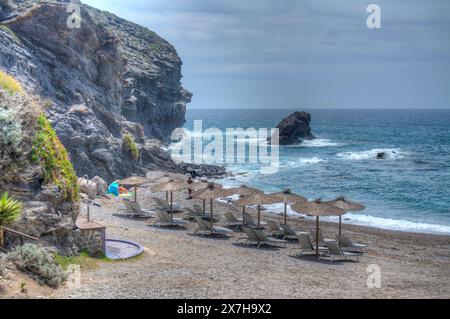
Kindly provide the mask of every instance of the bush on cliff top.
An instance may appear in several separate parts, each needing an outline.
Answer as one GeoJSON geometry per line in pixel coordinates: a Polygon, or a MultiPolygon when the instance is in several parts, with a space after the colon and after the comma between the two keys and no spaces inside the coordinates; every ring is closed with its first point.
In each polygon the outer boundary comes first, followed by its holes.
{"type": "Polygon", "coordinates": [[[11,76],[2,71],[0,71],[0,88],[6,91],[11,94],[20,93],[18,94],[23,94],[24,92],[23,88],[17,80],[11,76]]]}
{"type": "Polygon", "coordinates": [[[45,284],[51,287],[55,288],[62,284],[67,278],[67,276],[56,262],[52,254],[37,246],[32,244],[25,244],[25,245],[17,248],[8,255],[8,259],[16,265],[19,270],[26,272],[32,276],[39,284],[45,284]]]}
{"type": "Polygon", "coordinates": [[[125,133],[122,138],[122,147],[125,152],[130,153],[135,160],[138,160],[140,156],[139,151],[139,149],[132,135],[128,133],[125,133]]]}
{"type": "Polygon", "coordinates": [[[39,162],[44,166],[46,173],[44,183],[53,183],[63,191],[66,199],[77,201],[79,198],[78,180],[72,164],[69,159],[68,153],[58,138],[50,123],[43,113],[38,117],[38,127],[32,149],[31,158],[32,162],[39,162]]]}

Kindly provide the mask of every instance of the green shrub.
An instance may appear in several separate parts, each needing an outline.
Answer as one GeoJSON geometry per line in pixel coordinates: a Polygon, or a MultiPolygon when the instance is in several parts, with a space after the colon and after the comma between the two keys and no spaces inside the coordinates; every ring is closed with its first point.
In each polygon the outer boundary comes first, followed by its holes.
{"type": "Polygon", "coordinates": [[[17,248],[6,257],[17,266],[19,270],[26,272],[32,276],[39,284],[45,284],[51,287],[55,288],[62,284],[67,278],[67,276],[56,262],[52,254],[37,246],[32,244],[25,244],[25,245],[17,248]]]}
{"type": "Polygon", "coordinates": [[[23,206],[21,202],[15,200],[11,197],[10,197],[8,193],[5,193],[1,196],[0,201],[0,227],[14,223],[20,216],[23,206]]]}
{"type": "Polygon", "coordinates": [[[0,199],[0,247],[4,247],[3,240],[3,229],[2,227],[13,223],[19,218],[22,211],[23,206],[21,202],[17,201],[10,197],[8,193],[4,193],[0,199]]]}
{"type": "Polygon", "coordinates": [[[138,160],[140,156],[139,151],[139,149],[132,135],[128,133],[125,133],[122,138],[122,147],[124,151],[125,152],[131,154],[132,157],[136,160],[138,160]]]}
{"type": "Polygon", "coordinates": [[[20,83],[14,78],[6,73],[2,71],[0,71],[0,88],[4,89],[6,91],[11,94],[12,94],[18,93],[23,95],[24,91],[20,83]]]}
{"type": "Polygon", "coordinates": [[[31,160],[34,162],[40,162],[44,167],[46,171],[44,182],[46,184],[53,183],[63,191],[66,199],[78,201],[79,195],[78,179],[68,155],[67,151],[58,138],[54,130],[44,114],[41,114],[38,119],[38,127],[32,149],[31,156],[31,160]]]}
{"type": "Polygon", "coordinates": [[[22,141],[22,131],[20,122],[15,111],[10,109],[6,109],[0,106],[0,147],[3,151],[7,150],[10,152],[18,152],[20,148],[22,141]]]}

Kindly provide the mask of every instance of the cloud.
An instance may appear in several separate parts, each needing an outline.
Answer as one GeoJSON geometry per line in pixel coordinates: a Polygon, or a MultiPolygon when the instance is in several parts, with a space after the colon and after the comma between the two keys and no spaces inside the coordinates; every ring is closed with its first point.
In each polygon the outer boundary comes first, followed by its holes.
{"type": "Polygon", "coordinates": [[[450,42],[446,39],[450,33],[450,2],[443,0],[426,1],[418,0],[376,0],[382,9],[382,30],[369,30],[366,26],[366,7],[371,2],[359,0],[334,1],[328,0],[248,0],[244,1],[232,0],[223,1],[209,0],[154,0],[150,2],[141,0],[130,1],[118,0],[87,0],[88,4],[111,11],[123,17],[148,27],[170,41],[178,50],[184,62],[185,85],[195,92],[193,106],[206,107],[206,98],[214,99],[208,92],[216,92],[216,99],[241,107],[275,107],[263,101],[277,101],[284,107],[296,100],[311,107],[347,106],[374,107],[352,91],[370,92],[374,85],[378,88],[379,103],[386,107],[420,107],[416,101],[424,101],[418,95],[420,90],[429,89],[430,101],[436,107],[449,107],[450,94],[442,89],[444,83],[448,83],[450,76],[450,42]],[[295,86],[291,82],[303,83],[306,79],[310,79],[307,86],[310,91],[295,86]],[[325,98],[322,91],[313,88],[323,88],[325,82],[331,96],[325,98]],[[243,83],[250,83],[245,90],[237,89],[243,83]],[[423,77],[433,80],[424,86],[423,77]],[[266,98],[261,100],[261,89],[266,98]],[[398,87],[396,93],[391,87],[398,87]],[[375,85],[378,81],[384,85],[375,85]],[[286,88],[294,89],[290,93],[286,88]]]}

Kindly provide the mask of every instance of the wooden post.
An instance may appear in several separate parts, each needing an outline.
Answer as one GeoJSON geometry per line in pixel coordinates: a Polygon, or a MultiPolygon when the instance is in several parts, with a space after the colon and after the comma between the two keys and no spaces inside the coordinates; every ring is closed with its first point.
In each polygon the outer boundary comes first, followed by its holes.
{"type": "Polygon", "coordinates": [[[205,216],[206,212],[206,201],[207,200],[203,199],[203,213],[205,216]]]}
{"type": "Polygon", "coordinates": [[[170,212],[172,223],[173,221],[173,191],[171,191],[170,194],[170,208],[171,212],[170,212]]]}
{"type": "Polygon", "coordinates": [[[342,236],[342,216],[339,216],[339,236],[342,236]]]}
{"type": "Polygon", "coordinates": [[[213,218],[213,200],[211,197],[210,201],[211,211],[211,226],[212,228],[214,223],[213,218]]]}
{"type": "Polygon", "coordinates": [[[243,221],[243,225],[245,225],[244,216],[244,215],[246,212],[246,206],[243,206],[243,216],[242,217],[243,221]]]}
{"type": "Polygon", "coordinates": [[[318,260],[320,259],[319,250],[319,242],[320,238],[319,233],[319,224],[320,220],[318,215],[316,218],[316,256],[318,259],[318,260]]]}
{"type": "Polygon", "coordinates": [[[87,222],[90,222],[90,202],[91,202],[88,198],[87,205],[87,222]]]}
{"type": "Polygon", "coordinates": [[[135,185],[134,190],[134,200],[136,204],[137,202],[137,188],[135,185]]]}
{"type": "Polygon", "coordinates": [[[287,204],[285,201],[284,206],[284,224],[287,225],[287,204]]]}
{"type": "Polygon", "coordinates": [[[258,207],[258,230],[261,229],[261,223],[260,208],[261,208],[259,204],[258,207]]]}

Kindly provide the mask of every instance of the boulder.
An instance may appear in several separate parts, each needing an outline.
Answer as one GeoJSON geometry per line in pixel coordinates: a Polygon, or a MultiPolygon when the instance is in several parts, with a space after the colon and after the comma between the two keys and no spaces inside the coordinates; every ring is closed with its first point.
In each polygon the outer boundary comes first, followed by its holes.
{"type": "Polygon", "coordinates": [[[97,196],[101,196],[103,197],[107,195],[107,192],[108,186],[107,182],[98,176],[95,176],[92,180],[96,185],[96,194],[97,196]]]}
{"type": "MultiPolygon", "coordinates": [[[[310,126],[311,120],[311,114],[306,112],[296,112],[281,121],[277,127],[279,130],[279,145],[299,145],[302,141],[315,139],[310,126]]],[[[277,142],[274,135],[270,140],[273,145],[277,142]]]]}

